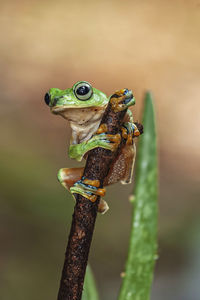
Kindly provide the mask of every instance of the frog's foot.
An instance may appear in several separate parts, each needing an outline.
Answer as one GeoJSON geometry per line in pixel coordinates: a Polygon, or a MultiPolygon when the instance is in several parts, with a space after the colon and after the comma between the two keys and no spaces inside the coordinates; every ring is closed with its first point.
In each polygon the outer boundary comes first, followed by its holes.
{"type": "Polygon", "coordinates": [[[94,143],[95,145],[95,147],[99,147],[107,149],[111,151],[115,151],[118,147],[121,142],[121,136],[118,132],[118,134],[110,134],[106,133],[107,129],[107,128],[106,124],[102,124],[97,131],[95,135],[91,138],[90,143],[94,143]]]}
{"type": "MultiPolygon", "coordinates": [[[[58,175],[58,179],[61,184],[69,191],[70,191],[70,189],[77,181],[81,180],[84,168],[63,168],[59,170],[58,175]]],[[[102,214],[106,213],[108,211],[109,207],[106,201],[101,198],[98,206],[98,212],[102,214]]],[[[76,199],[73,196],[74,200],[76,199]]]]}
{"type": "Polygon", "coordinates": [[[135,100],[133,96],[132,91],[127,89],[122,89],[118,91],[117,91],[111,96],[110,101],[112,108],[114,112],[118,112],[126,109],[130,106],[135,104],[135,100]]]}
{"type": "Polygon", "coordinates": [[[77,181],[70,189],[70,192],[73,194],[79,194],[88,199],[92,202],[94,202],[97,200],[97,196],[104,196],[105,194],[105,189],[103,188],[99,188],[100,184],[100,181],[98,180],[91,180],[84,177],[82,177],[81,180],[77,181]]]}
{"type": "Polygon", "coordinates": [[[126,139],[126,145],[132,145],[133,143],[133,139],[134,137],[138,137],[140,134],[140,132],[137,127],[134,123],[133,123],[128,122],[123,124],[121,129],[122,135],[123,138],[126,139]]]}
{"type": "MultiPolygon", "coordinates": [[[[78,193],[76,194],[80,194],[84,197],[88,199],[92,202],[94,202],[97,200],[97,196],[104,196],[105,194],[105,189],[103,188],[99,188],[100,184],[99,180],[91,180],[84,177],[82,177],[81,180],[78,181],[70,188],[70,192],[73,194],[78,193]]],[[[108,211],[109,207],[106,201],[101,198],[100,199],[98,207],[98,212],[102,214],[106,213],[108,211]]]]}

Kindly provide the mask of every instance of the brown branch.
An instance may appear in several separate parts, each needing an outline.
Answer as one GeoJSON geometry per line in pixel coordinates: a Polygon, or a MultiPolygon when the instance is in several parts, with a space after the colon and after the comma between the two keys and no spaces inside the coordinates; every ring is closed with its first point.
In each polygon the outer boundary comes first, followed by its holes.
{"type": "MultiPolygon", "coordinates": [[[[97,209],[100,198],[97,198],[96,202],[92,202],[79,194],[75,194],[76,200],[68,243],[65,255],[65,259],[62,274],[57,300],[80,300],[81,298],[85,274],[91,242],[97,214],[97,209]]],[[[111,164],[125,141],[123,138],[116,152],[114,152],[101,148],[94,149],[89,152],[83,176],[90,179],[100,181],[102,188],[104,179],[107,175],[111,164]]],[[[117,134],[120,130],[126,110],[114,113],[109,103],[103,116],[101,124],[107,123],[108,133],[113,134],[117,134]]]]}

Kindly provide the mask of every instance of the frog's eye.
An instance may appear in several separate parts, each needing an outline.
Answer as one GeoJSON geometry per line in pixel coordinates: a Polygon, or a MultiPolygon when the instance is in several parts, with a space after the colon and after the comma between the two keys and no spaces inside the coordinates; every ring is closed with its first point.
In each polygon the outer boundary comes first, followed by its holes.
{"type": "Polygon", "coordinates": [[[74,91],[75,95],[78,99],[83,101],[87,100],[92,97],[93,91],[92,87],[89,83],[85,82],[81,82],[79,83],[74,87],[74,91]]]}
{"type": "Polygon", "coordinates": [[[49,93],[46,93],[44,97],[44,100],[47,105],[49,105],[50,101],[50,97],[49,93]]]}

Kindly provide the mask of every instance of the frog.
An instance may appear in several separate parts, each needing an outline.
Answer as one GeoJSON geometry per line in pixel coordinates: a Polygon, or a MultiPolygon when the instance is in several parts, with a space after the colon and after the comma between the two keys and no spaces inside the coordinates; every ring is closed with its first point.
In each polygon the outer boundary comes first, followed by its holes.
{"type": "MultiPolygon", "coordinates": [[[[100,124],[108,103],[112,100],[113,111],[127,110],[124,118],[121,130],[122,136],[128,140],[111,165],[109,172],[104,181],[103,186],[107,186],[115,183],[119,181],[123,184],[131,184],[136,154],[136,148],[133,138],[139,136],[141,132],[136,124],[140,123],[134,123],[132,113],[129,107],[135,104],[135,99],[131,90],[125,89],[117,91],[112,99],[101,91],[95,88],[88,81],[78,81],[72,87],[63,90],[56,88],[50,88],[44,97],[44,101],[49,107],[51,112],[55,115],[60,115],[69,122],[71,129],[71,136],[69,149],[68,153],[70,158],[80,161],[84,158],[87,158],[87,153],[94,148],[101,147],[111,151],[115,151],[121,140],[121,135],[112,135],[107,133],[106,124],[100,124]],[[125,100],[122,105],[118,103],[122,96],[125,100]]],[[[100,199],[98,206],[98,212],[105,213],[109,208],[107,202],[102,198],[105,194],[105,189],[99,187],[101,183],[83,177],[84,168],[61,168],[58,172],[58,180],[62,186],[73,194],[80,194],[94,203],[99,195],[100,199]]]]}

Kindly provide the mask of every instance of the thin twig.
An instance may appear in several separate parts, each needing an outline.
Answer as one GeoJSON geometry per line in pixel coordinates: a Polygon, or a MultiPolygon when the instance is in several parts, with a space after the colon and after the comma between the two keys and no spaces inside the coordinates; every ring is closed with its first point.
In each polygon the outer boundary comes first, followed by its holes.
{"type": "MultiPolygon", "coordinates": [[[[97,213],[97,209],[100,198],[97,198],[96,202],[92,202],[81,195],[75,193],[76,201],[68,243],[65,255],[65,259],[62,274],[57,300],[81,300],[83,286],[85,273],[88,259],[89,251],[92,239],[97,213]]],[[[100,187],[103,187],[103,182],[109,171],[110,166],[125,141],[123,138],[121,143],[115,152],[101,148],[97,148],[89,151],[83,176],[92,180],[100,180],[100,187]]],[[[101,124],[107,124],[108,132],[110,134],[115,134],[119,133],[126,111],[115,112],[113,111],[110,103],[109,103],[102,119],[101,124]]]]}

